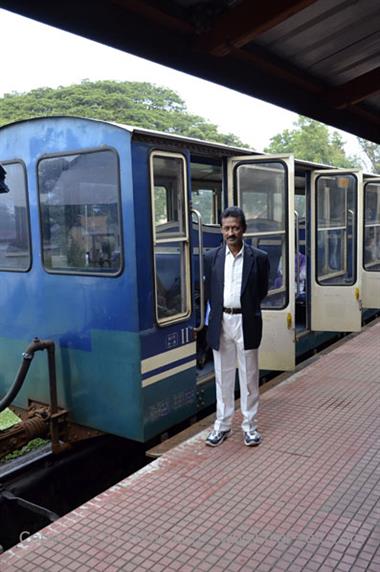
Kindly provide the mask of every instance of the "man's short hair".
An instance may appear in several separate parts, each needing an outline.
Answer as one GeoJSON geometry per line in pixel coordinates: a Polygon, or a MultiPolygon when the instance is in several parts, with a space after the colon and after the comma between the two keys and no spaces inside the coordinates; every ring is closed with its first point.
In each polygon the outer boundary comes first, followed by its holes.
{"type": "Polygon", "coordinates": [[[227,207],[223,212],[221,216],[221,224],[223,220],[224,219],[230,217],[239,219],[244,233],[246,230],[247,226],[244,212],[243,211],[240,207],[233,206],[231,207],[227,207]]]}

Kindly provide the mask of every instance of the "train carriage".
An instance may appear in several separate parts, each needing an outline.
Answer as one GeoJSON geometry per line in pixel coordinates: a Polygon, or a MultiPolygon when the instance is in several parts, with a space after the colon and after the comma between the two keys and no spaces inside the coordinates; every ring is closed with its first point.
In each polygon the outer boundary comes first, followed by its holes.
{"type": "MultiPolygon", "coordinates": [[[[204,342],[205,311],[202,275],[202,253],[220,243],[219,216],[225,206],[237,204],[245,210],[248,225],[246,240],[268,252],[271,265],[270,290],[263,304],[264,335],[260,353],[261,370],[292,370],[298,358],[337,332],[360,331],[364,308],[380,309],[380,178],[349,170],[337,170],[284,156],[266,156],[218,144],[82,118],[52,117],[19,122],[0,128],[0,160],[4,172],[0,179],[0,261],[2,310],[0,314],[0,396],[12,383],[22,352],[34,336],[53,340],[56,344],[58,404],[69,412],[71,423],[144,442],[197,413],[214,400],[212,357],[204,342]]],[[[29,402],[49,403],[44,357],[38,355],[16,400],[16,405],[26,408],[29,402]]]]}

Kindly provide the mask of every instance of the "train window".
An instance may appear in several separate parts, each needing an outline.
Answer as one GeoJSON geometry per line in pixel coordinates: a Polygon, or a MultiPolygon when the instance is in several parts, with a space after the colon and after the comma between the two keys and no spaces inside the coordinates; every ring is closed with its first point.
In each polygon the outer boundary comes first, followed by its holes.
{"type": "Polygon", "coordinates": [[[50,157],[39,160],[38,177],[42,234],[43,264],[49,272],[113,275],[121,271],[121,235],[119,193],[119,178],[118,157],[113,150],[102,150],[83,153],[50,157]]]}
{"type": "Polygon", "coordinates": [[[262,308],[281,309],[286,306],[288,298],[288,258],[286,229],[287,219],[287,168],[284,163],[272,161],[261,161],[237,165],[236,174],[238,197],[238,203],[244,211],[247,219],[247,228],[246,237],[251,239],[253,245],[267,252],[270,263],[269,290],[268,295],[262,304],[262,308]]]}
{"type": "Polygon", "coordinates": [[[155,218],[155,234],[159,240],[176,236],[184,237],[186,234],[186,227],[185,188],[184,170],[182,158],[167,156],[159,156],[155,155],[153,160],[154,166],[154,189],[153,199],[155,218]]]}
{"type": "Polygon", "coordinates": [[[375,272],[380,272],[380,183],[377,182],[365,184],[364,193],[364,248],[363,263],[365,270],[375,272]]]}
{"type": "Polygon", "coordinates": [[[189,241],[187,199],[186,168],[185,158],[179,154],[163,152],[153,152],[150,159],[151,177],[153,240],[155,283],[156,317],[159,324],[163,325],[184,319],[191,312],[189,241]]]}
{"type": "Polygon", "coordinates": [[[4,190],[0,195],[0,270],[21,271],[25,271],[29,270],[31,262],[31,254],[28,210],[26,188],[26,178],[24,166],[19,162],[4,163],[3,166],[5,171],[4,190]]]}
{"type": "Polygon", "coordinates": [[[216,192],[212,189],[198,189],[192,191],[192,204],[195,209],[199,211],[202,217],[202,223],[209,225],[213,224],[217,224],[218,217],[215,207],[215,200],[216,192]]]}
{"type": "Polygon", "coordinates": [[[202,223],[206,225],[219,225],[220,216],[222,209],[222,170],[221,165],[203,163],[192,161],[191,166],[192,203],[193,208],[199,211],[202,217],[202,223]]]}
{"type": "Polygon", "coordinates": [[[305,195],[296,194],[294,197],[295,205],[295,209],[300,217],[302,218],[306,217],[306,199],[305,195]]]}
{"type": "Polygon", "coordinates": [[[352,175],[321,175],[317,180],[316,194],[317,210],[317,243],[316,247],[317,257],[317,282],[322,285],[352,285],[356,279],[356,250],[357,238],[354,231],[357,227],[356,188],[356,178],[352,175]]]}
{"type": "Polygon", "coordinates": [[[162,225],[167,223],[169,219],[168,218],[168,204],[167,189],[163,186],[155,186],[155,221],[156,225],[162,225]]]}

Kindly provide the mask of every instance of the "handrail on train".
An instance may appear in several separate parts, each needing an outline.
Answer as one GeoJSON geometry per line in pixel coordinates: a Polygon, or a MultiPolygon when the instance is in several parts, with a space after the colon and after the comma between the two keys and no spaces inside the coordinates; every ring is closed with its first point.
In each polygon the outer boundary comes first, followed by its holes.
{"type": "Polygon", "coordinates": [[[300,229],[299,220],[299,214],[297,210],[294,211],[295,219],[295,252],[296,266],[295,270],[296,274],[296,295],[298,296],[300,293],[300,261],[299,256],[300,248],[299,227],[300,229]]]}

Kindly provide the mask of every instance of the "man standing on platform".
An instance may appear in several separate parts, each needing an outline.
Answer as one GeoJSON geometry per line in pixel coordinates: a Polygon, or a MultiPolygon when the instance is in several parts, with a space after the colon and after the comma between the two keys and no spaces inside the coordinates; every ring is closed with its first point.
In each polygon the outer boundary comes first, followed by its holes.
{"type": "Polygon", "coordinates": [[[231,434],[231,425],[234,412],[234,391],[237,362],[239,375],[241,410],[243,417],[242,427],[245,445],[252,446],[260,444],[261,436],[256,427],[256,418],[259,401],[259,384],[258,349],[262,335],[262,321],[260,305],[268,290],[269,261],[266,252],[250,246],[243,241],[243,235],[246,230],[246,222],[244,212],[239,207],[229,207],[222,213],[221,228],[224,240],[223,245],[208,252],[205,256],[205,290],[210,309],[208,324],[207,340],[213,350],[216,388],[217,408],[214,428],[207,438],[206,444],[214,447],[219,445],[231,434]]]}

